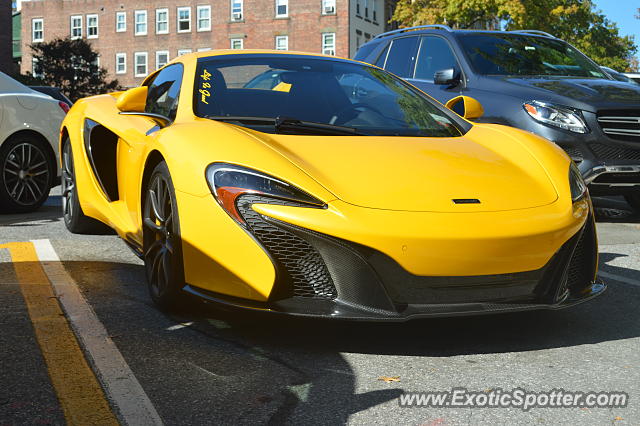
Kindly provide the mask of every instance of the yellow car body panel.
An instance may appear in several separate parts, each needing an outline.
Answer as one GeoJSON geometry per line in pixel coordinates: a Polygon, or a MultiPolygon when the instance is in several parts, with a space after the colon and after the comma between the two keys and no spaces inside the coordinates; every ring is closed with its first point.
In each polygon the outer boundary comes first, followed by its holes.
{"type": "MultiPolygon", "coordinates": [[[[117,94],[86,98],[76,103],[62,125],[73,147],[79,202],[85,214],[109,225],[125,240],[142,248],[142,185],[146,165],[152,155],[160,155],[167,164],[175,190],[179,216],[185,279],[190,285],[220,294],[256,301],[268,301],[278,276],[272,259],[260,244],[216,203],[205,177],[206,167],[217,161],[249,167],[291,184],[327,204],[327,209],[319,209],[257,204],[253,209],[263,215],[313,231],[375,249],[387,255],[413,275],[458,276],[505,274],[541,269],[588,220],[589,208],[577,211],[571,201],[568,173],[571,160],[559,147],[532,134],[500,125],[475,124],[467,134],[459,138],[346,137],[332,136],[317,144],[318,136],[298,136],[269,134],[195,116],[188,94],[179,105],[175,122],[166,128],[153,130],[157,123],[151,118],[117,114],[117,94]],[[92,172],[83,141],[84,119],[98,121],[118,136],[117,161],[119,200],[110,203],[92,172]],[[452,198],[478,198],[483,203],[458,205],[451,203],[452,198]],[[404,184],[411,181],[424,182],[422,186],[404,184]]],[[[213,55],[209,52],[177,58],[184,65],[183,93],[193,93],[196,58],[213,55]]]]}

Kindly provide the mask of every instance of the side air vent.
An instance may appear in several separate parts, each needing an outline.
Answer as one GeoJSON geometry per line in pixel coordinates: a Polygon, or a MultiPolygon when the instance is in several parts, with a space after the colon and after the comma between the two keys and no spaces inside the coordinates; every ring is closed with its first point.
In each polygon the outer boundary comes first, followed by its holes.
{"type": "Polygon", "coordinates": [[[84,134],[84,145],[93,173],[108,201],[112,202],[119,200],[119,195],[117,175],[117,154],[118,136],[100,124],[90,119],[85,119],[84,134]]]}

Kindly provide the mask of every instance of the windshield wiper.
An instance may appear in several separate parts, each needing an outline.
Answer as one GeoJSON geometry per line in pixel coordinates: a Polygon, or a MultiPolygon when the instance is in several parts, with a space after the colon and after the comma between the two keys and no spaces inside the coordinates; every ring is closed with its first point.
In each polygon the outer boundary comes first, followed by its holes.
{"type": "Polygon", "coordinates": [[[301,134],[316,135],[320,134],[331,135],[365,135],[358,132],[355,128],[330,124],[299,120],[294,118],[280,117],[275,118],[242,116],[206,116],[206,118],[222,121],[237,122],[245,124],[273,124],[275,129],[276,133],[291,134],[301,134]]]}

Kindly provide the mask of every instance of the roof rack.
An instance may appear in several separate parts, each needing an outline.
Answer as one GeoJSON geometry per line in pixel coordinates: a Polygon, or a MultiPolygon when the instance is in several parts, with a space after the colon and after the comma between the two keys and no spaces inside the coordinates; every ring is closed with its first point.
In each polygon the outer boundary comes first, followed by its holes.
{"type": "Polygon", "coordinates": [[[423,29],[438,29],[445,30],[450,32],[453,30],[449,26],[445,25],[440,25],[434,24],[432,25],[425,25],[403,28],[391,31],[377,35],[374,39],[378,39],[394,34],[411,31],[423,29]]]}
{"type": "Polygon", "coordinates": [[[545,36],[551,38],[557,38],[554,36],[546,32],[537,30],[528,30],[524,29],[526,30],[511,30],[508,32],[522,33],[527,34],[540,35],[545,36]]]}

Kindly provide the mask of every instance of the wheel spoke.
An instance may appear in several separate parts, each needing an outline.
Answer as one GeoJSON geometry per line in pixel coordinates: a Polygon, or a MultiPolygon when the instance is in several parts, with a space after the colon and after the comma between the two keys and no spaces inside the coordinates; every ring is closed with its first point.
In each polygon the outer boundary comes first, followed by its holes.
{"type": "Polygon", "coordinates": [[[153,230],[158,233],[162,233],[164,231],[164,227],[161,225],[156,224],[154,221],[149,218],[145,218],[144,221],[144,223],[145,225],[153,230]]]}
{"type": "Polygon", "coordinates": [[[164,218],[163,218],[159,209],[157,198],[155,191],[150,189],[149,192],[149,196],[153,213],[156,219],[157,219],[162,223],[164,223],[164,218]]]}
{"type": "MultiPolygon", "coordinates": [[[[38,198],[38,196],[31,186],[31,184],[29,180],[25,181],[25,185],[31,194],[35,202],[38,198]]],[[[39,190],[36,186],[36,190],[38,190],[39,192],[39,190]]]]}

